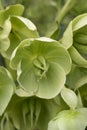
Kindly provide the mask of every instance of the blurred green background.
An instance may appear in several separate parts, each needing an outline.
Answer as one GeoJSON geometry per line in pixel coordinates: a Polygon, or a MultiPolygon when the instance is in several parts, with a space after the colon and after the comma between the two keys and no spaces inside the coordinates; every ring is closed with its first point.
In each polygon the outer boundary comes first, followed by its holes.
{"type": "MultiPolygon", "coordinates": [[[[36,25],[39,32],[41,36],[45,36],[46,32],[52,25],[54,21],[57,14],[60,13],[60,12],[65,4],[68,0],[2,0],[3,6],[5,7],[11,4],[15,4],[18,3],[23,4],[25,8],[23,16],[27,17],[28,18],[36,25]]],[[[72,3],[70,4],[73,4],[72,8],[69,10],[68,11],[64,17],[63,18],[60,24],[60,27],[62,31],[60,32],[63,32],[70,20],[71,20],[75,17],[80,14],[85,13],[87,12],[87,0],[75,0],[75,2],[73,5],[74,0],[72,0],[72,3]]]]}

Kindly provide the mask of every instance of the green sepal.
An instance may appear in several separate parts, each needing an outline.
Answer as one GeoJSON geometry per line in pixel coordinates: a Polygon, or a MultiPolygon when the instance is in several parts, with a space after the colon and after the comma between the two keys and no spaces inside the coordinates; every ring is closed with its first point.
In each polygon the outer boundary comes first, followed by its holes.
{"type": "Polygon", "coordinates": [[[17,5],[10,5],[5,9],[0,11],[0,25],[4,25],[2,24],[6,21],[5,20],[9,18],[9,16],[14,15],[21,16],[24,10],[24,9],[23,5],[19,4],[15,4],[17,5]]]}
{"type": "Polygon", "coordinates": [[[61,91],[61,96],[66,103],[68,105],[70,105],[68,106],[72,109],[75,109],[77,106],[77,101],[78,103],[77,97],[74,91],[68,88],[64,87],[63,88],[61,91]]]}
{"type": "Polygon", "coordinates": [[[14,82],[10,74],[7,69],[3,68],[5,67],[0,67],[0,117],[2,115],[6,108],[9,103],[9,101],[10,101],[12,96],[14,92],[15,86],[14,82]]]}

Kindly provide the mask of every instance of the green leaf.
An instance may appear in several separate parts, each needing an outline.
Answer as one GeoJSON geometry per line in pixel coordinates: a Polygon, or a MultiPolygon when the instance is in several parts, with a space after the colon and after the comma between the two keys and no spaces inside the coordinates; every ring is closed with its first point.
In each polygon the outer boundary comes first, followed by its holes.
{"type": "Polygon", "coordinates": [[[8,104],[13,94],[14,87],[15,87],[14,83],[10,74],[4,67],[0,67],[0,117],[2,115],[8,104]]]}
{"type": "Polygon", "coordinates": [[[71,109],[75,109],[77,105],[77,97],[75,93],[75,92],[68,88],[64,87],[63,88],[61,92],[61,95],[63,99],[66,103],[67,104],[68,104],[71,109]]]}
{"type": "Polygon", "coordinates": [[[86,128],[87,124],[87,108],[79,108],[81,109],[71,110],[67,110],[61,111],[61,112],[57,114],[57,116],[53,118],[54,119],[50,121],[48,125],[48,130],[84,130],[86,128]]]}

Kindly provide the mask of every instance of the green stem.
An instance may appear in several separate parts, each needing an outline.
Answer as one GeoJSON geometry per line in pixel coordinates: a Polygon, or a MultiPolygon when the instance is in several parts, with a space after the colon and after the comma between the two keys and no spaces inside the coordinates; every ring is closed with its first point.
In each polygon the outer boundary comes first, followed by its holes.
{"type": "Polygon", "coordinates": [[[0,0],[0,10],[1,10],[5,9],[3,7],[2,0],[0,0]]]}
{"type": "Polygon", "coordinates": [[[67,1],[61,10],[59,11],[58,12],[55,19],[55,22],[58,22],[60,25],[60,23],[66,15],[71,9],[75,4],[77,0],[67,0],[67,1]]]}

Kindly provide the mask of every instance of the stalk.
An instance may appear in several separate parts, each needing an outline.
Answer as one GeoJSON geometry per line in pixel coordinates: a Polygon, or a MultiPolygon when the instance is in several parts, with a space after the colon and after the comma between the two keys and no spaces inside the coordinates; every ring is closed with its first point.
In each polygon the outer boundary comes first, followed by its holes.
{"type": "Polygon", "coordinates": [[[55,20],[55,22],[58,22],[60,24],[63,19],[72,8],[75,4],[77,1],[78,0],[67,0],[65,4],[61,10],[60,11],[58,10],[55,20]]]}

